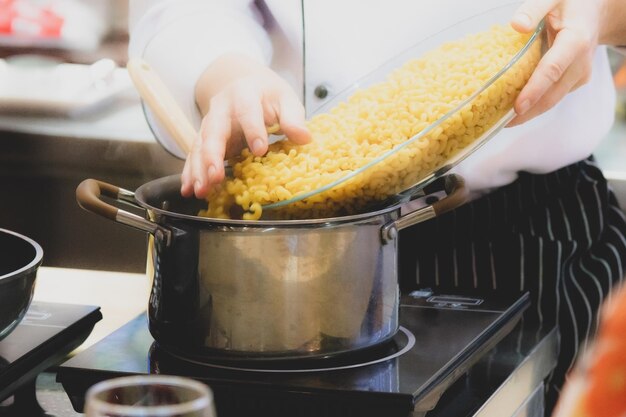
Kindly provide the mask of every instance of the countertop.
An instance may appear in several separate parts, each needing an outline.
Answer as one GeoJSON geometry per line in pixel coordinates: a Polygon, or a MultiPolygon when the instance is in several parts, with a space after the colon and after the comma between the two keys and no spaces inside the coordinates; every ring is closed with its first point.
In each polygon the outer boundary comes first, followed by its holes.
{"type": "Polygon", "coordinates": [[[96,326],[88,338],[78,349],[82,350],[91,345],[143,312],[147,306],[149,291],[149,280],[145,274],[46,267],[39,267],[34,297],[34,300],[40,301],[91,305],[100,306],[104,318],[96,326]]]}
{"type": "MultiPolygon", "coordinates": [[[[34,299],[38,301],[93,305],[100,306],[103,317],[95,326],[89,337],[73,353],[83,350],[90,346],[124,324],[145,311],[149,292],[149,282],[145,274],[44,267],[39,267],[34,299]]],[[[39,376],[37,382],[37,393],[38,401],[45,410],[57,417],[73,417],[82,415],[74,411],[67,396],[60,385],[55,380],[55,373],[47,372],[39,376]]]]}
{"type": "Polygon", "coordinates": [[[0,114],[0,131],[24,133],[54,137],[92,139],[101,139],[134,142],[155,142],[154,137],[145,119],[138,94],[133,90],[126,90],[99,108],[88,113],[73,117],[69,116],[35,115],[0,114]]]}

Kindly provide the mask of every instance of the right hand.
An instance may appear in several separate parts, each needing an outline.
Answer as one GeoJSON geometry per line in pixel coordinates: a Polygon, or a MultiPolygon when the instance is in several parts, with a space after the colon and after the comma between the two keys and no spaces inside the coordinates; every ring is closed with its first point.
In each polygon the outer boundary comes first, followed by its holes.
{"type": "Polygon", "coordinates": [[[263,156],[268,150],[268,127],[279,125],[279,131],[296,144],[305,144],[311,142],[311,134],[305,126],[305,117],[304,108],[292,88],[280,77],[268,68],[246,57],[232,55],[219,58],[203,73],[196,87],[196,100],[204,116],[202,122],[200,132],[186,160],[182,175],[181,194],[186,197],[204,198],[212,187],[222,182],[225,176],[223,160],[238,155],[247,144],[254,156],[263,156]]]}
{"type": "Polygon", "coordinates": [[[525,0],[515,14],[511,23],[514,29],[522,33],[531,33],[545,16],[549,48],[539,62],[535,70],[515,101],[515,110],[517,115],[508,125],[513,126],[523,123],[554,107],[565,95],[589,82],[591,77],[594,55],[603,26],[602,17],[606,7],[606,0],[525,0]]]}

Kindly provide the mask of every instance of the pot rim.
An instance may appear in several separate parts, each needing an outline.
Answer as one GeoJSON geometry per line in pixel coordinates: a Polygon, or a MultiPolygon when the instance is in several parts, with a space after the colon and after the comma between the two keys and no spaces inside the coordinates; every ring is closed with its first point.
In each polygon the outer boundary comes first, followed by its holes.
{"type": "Polygon", "coordinates": [[[254,220],[222,219],[190,215],[167,210],[159,208],[147,203],[144,194],[151,193],[150,188],[155,187],[162,188],[164,183],[169,185],[173,182],[180,184],[180,174],[175,174],[150,181],[138,187],[134,194],[135,201],[143,208],[165,216],[223,226],[252,227],[261,227],[265,228],[273,226],[293,227],[304,226],[328,226],[336,224],[352,223],[376,217],[399,209],[404,202],[397,202],[387,207],[382,208],[375,211],[343,216],[339,216],[326,218],[304,219],[276,220],[254,220]]]}
{"type": "Polygon", "coordinates": [[[32,261],[20,268],[4,275],[0,275],[0,281],[8,280],[19,275],[24,272],[37,268],[42,262],[43,258],[43,249],[37,242],[32,239],[28,237],[7,229],[0,228],[0,233],[12,235],[29,243],[35,250],[35,255],[32,261]]]}

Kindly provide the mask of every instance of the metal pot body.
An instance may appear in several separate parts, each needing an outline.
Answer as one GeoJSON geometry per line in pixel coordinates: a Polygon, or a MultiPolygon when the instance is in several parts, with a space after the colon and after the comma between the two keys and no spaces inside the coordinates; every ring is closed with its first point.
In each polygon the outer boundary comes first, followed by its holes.
{"type": "Polygon", "coordinates": [[[335,353],[367,347],[389,339],[398,329],[397,241],[381,244],[380,229],[394,214],[386,213],[356,222],[310,227],[261,227],[208,225],[204,222],[180,221],[160,215],[153,219],[172,232],[170,240],[151,238],[148,264],[153,283],[149,306],[150,329],[155,338],[163,345],[200,356],[210,355],[214,349],[234,355],[262,354],[277,357],[305,356],[335,353]]]}
{"type": "MultiPolygon", "coordinates": [[[[399,293],[397,274],[397,230],[436,215],[437,207],[421,205],[418,209],[398,205],[371,213],[327,219],[269,221],[215,220],[195,216],[205,202],[181,198],[179,176],[162,178],[143,185],[134,193],[94,180],[85,180],[77,190],[77,198],[81,207],[113,220],[149,232],[148,273],[153,280],[149,306],[149,327],[154,338],[166,349],[188,357],[207,358],[297,358],[325,356],[367,348],[390,339],[398,329],[399,293]],[[136,204],[146,210],[145,218],[115,208],[100,200],[101,193],[118,200],[136,204]]],[[[448,208],[445,199],[438,203],[442,210],[448,208]]]]}
{"type": "Polygon", "coordinates": [[[43,251],[39,244],[27,237],[5,229],[0,229],[0,340],[9,335],[20,322],[26,313],[32,300],[36,281],[37,271],[43,260],[43,251]]]}

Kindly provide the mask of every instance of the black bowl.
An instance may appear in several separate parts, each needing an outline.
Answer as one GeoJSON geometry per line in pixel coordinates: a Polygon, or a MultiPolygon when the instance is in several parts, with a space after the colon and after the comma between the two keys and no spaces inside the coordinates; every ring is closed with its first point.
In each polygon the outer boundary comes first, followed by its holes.
{"type": "Polygon", "coordinates": [[[4,338],[17,326],[24,316],[30,304],[34,291],[37,271],[42,262],[43,252],[41,246],[31,239],[17,233],[0,228],[0,341],[4,338]]]}

